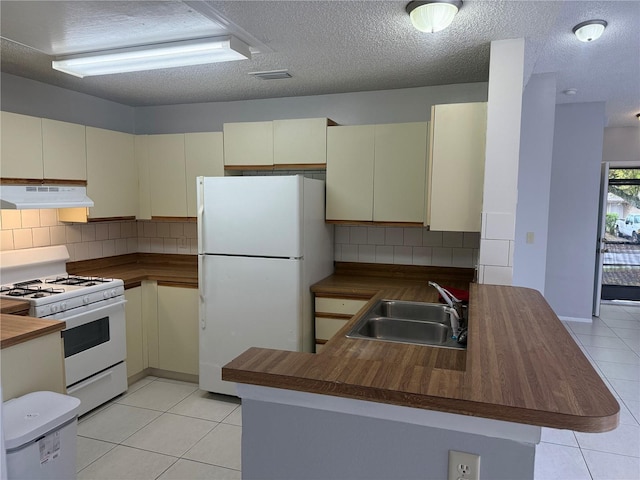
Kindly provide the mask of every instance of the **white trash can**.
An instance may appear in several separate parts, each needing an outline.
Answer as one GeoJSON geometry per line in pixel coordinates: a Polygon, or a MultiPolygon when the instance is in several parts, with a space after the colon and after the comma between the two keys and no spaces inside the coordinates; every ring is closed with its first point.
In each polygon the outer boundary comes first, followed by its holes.
{"type": "Polygon", "coordinates": [[[8,480],[29,480],[76,479],[77,421],[77,412],[80,402],[77,398],[48,391],[42,391],[28,394],[8,401],[3,404],[3,425],[7,458],[7,470],[8,480]]]}

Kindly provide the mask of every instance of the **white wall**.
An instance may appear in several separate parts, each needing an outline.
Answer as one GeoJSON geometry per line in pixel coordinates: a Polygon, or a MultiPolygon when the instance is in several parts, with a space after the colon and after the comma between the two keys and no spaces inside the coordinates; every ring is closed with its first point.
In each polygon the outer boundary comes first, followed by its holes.
{"type": "Polygon", "coordinates": [[[604,135],[603,158],[604,162],[617,162],[631,163],[640,166],[640,126],[638,127],[613,127],[605,128],[604,135]]]}
{"type": "Polygon", "coordinates": [[[130,133],[134,133],[134,108],[129,106],[113,102],[89,95],[5,73],[2,73],[0,87],[0,106],[2,110],[22,114],[81,124],[94,127],[130,133]]]}
{"type": "Polygon", "coordinates": [[[518,198],[516,214],[515,243],[513,266],[513,285],[533,288],[544,294],[545,284],[549,206],[555,114],[556,80],[553,74],[531,76],[523,94],[520,154],[518,177],[518,198]],[[527,240],[527,232],[534,236],[530,244],[527,240]]]}
{"type": "Polygon", "coordinates": [[[552,165],[545,287],[545,298],[559,317],[591,320],[595,269],[595,256],[597,239],[600,169],[602,158],[605,114],[605,104],[600,102],[577,104],[563,104],[556,107],[552,165]]]}
{"type": "Polygon", "coordinates": [[[520,140],[520,131],[523,85],[524,53],[524,39],[495,41],[491,42],[491,50],[487,115],[487,129],[481,239],[478,272],[479,283],[511,285],[513,274],[513,260],[520,140]]]}
{"type": "Polygon", "coordinates": [[[262,121],[278,119],[328,117],[342,125],[410,122],[429,120],[431,105],[441,103],[455,103],[487,101],[487,83],[474,83],[441,86],[310,96],[279,98],[226,102],[172,105],[153,107],[139,107],[135,109],[136,134],[176,133],[206,131],[222,131],[224,122],[251,121],[262,121]]]}

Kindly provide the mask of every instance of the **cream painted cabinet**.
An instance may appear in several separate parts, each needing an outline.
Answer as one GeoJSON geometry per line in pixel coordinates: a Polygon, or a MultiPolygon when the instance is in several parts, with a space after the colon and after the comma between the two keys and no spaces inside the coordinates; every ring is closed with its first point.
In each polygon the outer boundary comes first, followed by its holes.
{"type": "Polygon", "coordinates": [[[204,133],[189,133],[185,134],[185,148],[186,174],[187,216],[192,217],[197,217],[196,177],[201,176],[224,176],[223,132],[206,132],[204,133]]]}
{"type": "Polygon", "coordinates": [[[459,104],[436,105],[432,107],[431,137],[429,157],[429,196],[427,204],[427,215],[425,225],[429,225],[431,230],[442,231],[458,231],[477,232],[481,231],[481,218],[483,195],[487,103],[465,103],[459,104]]]}
{"type": "Polygon", "coordinates": [[[94,207],[89,209],[90,218],[131,217],[137,215],[138,205],[138,172],[134,157],[134,136],[130,134],[91,127],[86,127],[87,157],[87,194],[94,202],[94,207]]]}
{"type": "Polygon", "coordinates": [[[42,132],[44,179],[87,180],[87,158],[85,133],[86,127],[82,125],[46,119],[42,119],[42,132]]]}
{"type": "Polygon", "coordinates": [[[149,155],[148,162],[150,185],[151,209],[151,215],[157,217],[187,217],[187,209],[186,177],[185,166],[185,134],[148,135],[148,143],[149,155]]]}
{"type": "Polygon", "coordinates": [[[336,126],[327,128],[326,206],[326,220],[333,220],[371,221],[373,217],[374,161],[375,155],[374,148],[375,126],[370,125],[362,126],[336,126]]]}
{"type": "Polygon", "coordinates": [[[135,135],[134,140],[134,155],[138,176],[138,208],[136,216],[137,219],[151,219],[151,189],[149,173],[149,135],[135,135]]]}
{"type": "Polygon", "coordinates": [[[420,223],[424,222],[425,191],[428,127],[426,122],[416,122],[412,123],[375,125],[375,151],[373,213],[373,221],[380,222],[411,222],[420,223]]]}
{"type": "Polygon", "coordinates": [[[223,125],[224,141],[224,163],[225,167],[236,167],[240,166],[249,168],[254,167],[272,166],[274,162],[273,122],[268,121],[264,122],[254,122],[226,123],[223,125]]]}
{"type": "Polygon", "coordinates": [[[197,288],[187,288],[159,285],[157,289],[158,301],[157,307],[158,323],[158,368],[165,370],[189,374],[198,375],[199,367],[199,329],[198,310],[199,304],[197,288]]]}
{"type": "Polygon", "coordinates": [[[423,223],[424,219],[428,124],[424,122],[412,123],[330,127],[327,134],[327,201],[326,220],[349,221],[423,223]]]}
{"type": "Polygon", "coordinates": [[[363,307],[368,303],[368,299],[364,299],[341,297],[328,297],[316,296],[314,308],[315,326],[315,342],[316,354],[321,351],[325,343],[333,337],[339,330],[345,326],[352,317],[363,307]]]}
{"type": "Polygon", "coordinates": [[[36,179],[44,178],[42,134],[42,122],[40,118],[2,111],[1,116],[1,143],[0,150],[1,154],[0,177],[5,178],[36,179]]]}
{"type": "Polygon", "coordinates": [[[126,325],[127,365],[127,376],[130,377],[142,372],[148,365],[145,355],[146,354],[145,341],[143,333],[142,300],[142,287],[137,287],[125,290],[125,298],[127,302],[125,306],[126,325]]]}
{"type": "Polygon", "coordinates": [[[3,401],[37,391],[50,391],[66,394],[64,363],[64,355],[63,344],[60,332],[59,331],[4,348],[0,352],[0,358],[2,393],[3,401]]]}
{"type": "Polygon", "coordinates": [[[322,169],[326,163],[327,153],[327,125],[335,123],[325,118],[312,118],[308,119],[273,120],[273,156],[275,165],[317,165],[322,169]]]}

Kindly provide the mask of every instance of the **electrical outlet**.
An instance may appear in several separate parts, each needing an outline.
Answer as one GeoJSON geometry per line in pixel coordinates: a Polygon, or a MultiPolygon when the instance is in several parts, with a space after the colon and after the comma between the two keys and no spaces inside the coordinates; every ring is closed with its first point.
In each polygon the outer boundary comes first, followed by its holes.
{"type": "Polygon", "coordinates": [[[480,462],[480,456],[468,453],[449,450],[448,480],[479,480],[480,462]]]}

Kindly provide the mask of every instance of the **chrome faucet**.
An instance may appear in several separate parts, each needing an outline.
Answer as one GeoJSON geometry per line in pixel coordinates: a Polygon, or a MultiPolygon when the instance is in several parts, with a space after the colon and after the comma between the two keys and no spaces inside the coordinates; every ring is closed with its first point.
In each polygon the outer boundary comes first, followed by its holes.
{"type": "Polygon", "coordinates": [[[428,285],[434,287],[439,293],[450,308],[452,313],[451,317],[452,323],[453,337],[455,340],[460,332],[460,323],[464,321],[463,305],[461,301],[450,292],[436,283],[429,280],[428,285]]]}

